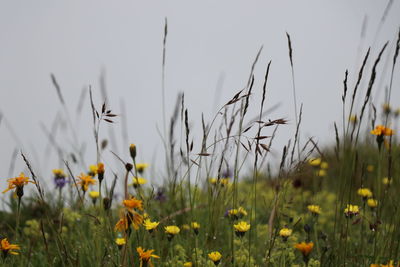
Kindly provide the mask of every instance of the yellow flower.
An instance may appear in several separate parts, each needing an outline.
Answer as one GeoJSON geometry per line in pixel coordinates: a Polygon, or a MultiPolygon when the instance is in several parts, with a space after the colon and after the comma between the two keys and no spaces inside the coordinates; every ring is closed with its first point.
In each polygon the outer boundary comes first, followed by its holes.
{"type": "Polygon", "coordinates": [[[378,205],[378,201],[375,199],[369,198],[367,201],[367,205],[371,208],[376,208],[378,205]]]}
{"type": "Polygon", "coordinates": [[[191,226],[193,230],[196,235],[199,233],[200,225],[200,224],[196,222],[192,222],[191,225],[191,226]]]}
{"type": "Polygon", "coordinates": [[[307,242],[303,242],[295,244],[295,248],[302,253],[304,257],[306,257],[312,252],[314,244],[312,243],[314,242],[305,243],[307,242]]]}
{"type": "Polygon", "coordinates": [[[377,125],[373,131],[372,129],[370,133],[374,135],[381,136],[389,136],[393,135],[393,130],[389,128],[382,125],[377,125]]]}
{"type": "Polygon", "coordinates": [[[8,184],[8,188],[1,193],[3,193],[16,188],[16,192],[19,197],[22,197],[23,193],[23,187],[29,183],[31,183],[35,184],[35,182],[29,180],[29,178],[25,176],[23,172],[21,172],[19,176],[14,178],[11,178],[7,180],[8,184]]]}
{"type": "Polygon", "coordinates": [[[367,166],[367,171],[371,173],[372,172],[373,172],[375,168],[374,169],[374,165],[370,165],[372,164],[368,165],[367,166]]]}
{"type": "Polygon", "coordinates": [[[357,117],[357,115],[352,115],[349,117],[349,121],[354,124],[356,124],[358,120],[357,117]]]}
{"type": "Polygon", "coordinates": [[[388,178],[389,177],[385,177],[382,179],[382,183],[385,185],[388,185],[392,184],[392,179],[388,178]]]}
{"type": "Polygon", "coordinates": [[[115,242],[117,245],[120,250],[126,243],[126,239],[124,238],[117,238],[116,237],[115,242]]]}
{"type": "Polygon", "coordinates": [[[143,224],[146,230],[150,232],[150,233],[156,229],[159,224],[159,222],[151,222],[151,220],[150,219],[146,219],[143,224]]]}
{"type": "Polygon", "coordinates": [[[239,217],[247,216],[247,212],[243,207],[239,207],[238,209],[238,213],[242,216],[239,217]]]}
{"type": "Polygon", "coordinates": [[[217,178],[209,178],[209,180],[210,184],[215,185],[216,185],[218,181],[217,178]]]}
{"type": "Polygon", "coordinates": [[[136,170],[140,173],[143,173],[144,170],[148,168],[149,164],[145,163],[138,163],[134,166],[136,166],[136,170]]]}
{"type": "Polygon", "coordinates": [[[152,253],[155,251],[153,250],[145,250],[141,248],[143,247],[137,247],[137,252],[138,252],[141,264],[141,266],[146,266],[147,263],[150,263],[150,266],[152,266],[150,260],[151,262],[151,258],[158,258],[160,257],[152,253]]]}
{"type": "Polygon", "coordinates": [[[321,209],[320,206],[316,205],[308,205],[307,207],[308,211],[312,213],[314,215],[319,215],[321,213],[321,209]]]}
{"type": "Polygon", "coordinates": [[[190,230],[190,226],[187,224],[183,224],[181,227],[185,230],[187,231],[190,230]]]}
{"type": "Polygon", "coordinates": [[[81,185],[82,191],[86,192],[88,189],[89,185],[92,185],[96,183],[96,179],[95,181],[92,176],[81,173],[81,175],[77,177],[81,180],[76,183],[79,185],[81,185]]]}
{"type": "Polygon", "coordinates": [[[135,230],[138,230],[140,225],[143,223],[143,216],[138,213],[134,211],[128,211],[127,214],[128,222],[132,222],[132,225],[135,230]]]}
{"type": "Polygon", "coordinates": [[[183,265],[183,267],[192,267],[193,266],[192,262],[185,262],[183,265]]]}
{"type": "Polygon", "coordinates": [[[309,159],[309,162],[308,160],[309,165],[314,166],[312,167],[316,167],[320,165],[322,161],[321,158],[311,158],[313,159],[309,159]]]}
{"type": "Polygon", "coordinates": [[[219,182],[221,185],[222,186],[228,186],[229,184],[229,178],[221,178],[219,181],[219,182]]]}
{"type": "Polygon", "coordinates": [[[88,174],[91,176],[95,176],[97,174],[98,170],[98,166],[96,165],[91,165],[89,166],[89,170],[88,174]]]}
{"type": "Polygon", "coordinates": [[[134,197],[131,197],[131,199],[125,200],[124,199],[122,203],[128,210],[132,211],[136,208],[140,210],[143,210],[142,201],[143,200],[139,200],[134,197]]]}
{"type": "Polygon", "coordinates": [[[240,223],[234,225],[235,233],[240,237],[242,237],[250,228],[250,224],[246,223],[248,222],[243,221],[239,222],[240,223]]]}
{"type": "Polygon", "coordinates": [[[359,190],[358,188],[357,194],[361,196],[361,197],[365,199],[368,198],[372,197],[372,191],[371,193],[370,189],[366,188],[360,188],[359,190]]]}
{"type": "Polygon", "coordinates": [[[54,176],[62,178],[66,177],[66,175],[62,169],[53,169],[52,171],[54,175],[54,176]]]}
{"type": "Polygon", "coordinates": [[[355,215],[356,217],[359,213],[359,207],[356,205],[347,204],[347,206],[344,211],[346,217],[350,217],[350,218],[355,215]]]}
{"type": "Polygon", "coordinates": [[[283,228],[279,231],[279,236],[281,236],[285,242],[292,233],[292,229],[286,228],[287,227],[283,228]]]}
{"type": "Polygon", "coordinates": [[[165,229],[165,234],[166,232],[168,241],[171,241],[174,236],[178,234],[179,234],[180,230],[180,228],[174,225],[170,226],[167,226],[163,229],[165,229]]]}
{"type": "Polygon", "coordinates": [[[15,244],[10,244],[7,239],[8,238],[5,238],[0,241],[0,249],[3,253],[3,255],[6,255],[10,254],[14,255],[18,255],[18,253],[12,250],[20,250],[20,246],[15,244]]]}
{"type": "Polygon", "coordinates": [[[181,229],[177,226],[173,225],[171,226],[167,226],[163,229],[165,229],[165,233],[166,233],[170,235],[175,235],[179,234],[180,230],[181,229]]]}
{"type": "Polygon", "coordinates": [[[321,162],[320,167],[322,169],[328,169],[329,168],[329,164],[328,163],[324,161],[325,162],[321,162]]]}
{"type": "Polygon", "coordinates": [[[210,253],[209,252],[208,256],[211,261],[213,261],[214,264],[217,265],[219,264],[222,257],[222,255],[217,251],[215,251],[210,253]]]}
{"type": "Polygon", "coordinates": [[[136,148],[135,144],[130,144],[130,145],[129,149],[130,153],[132,159],[135,160],[136,156],[136,148]]]}
{"type": "Polygon", "coordinates": [[[133,186],[135,187],[146,184],[147,182],[148,181],[144,178],[140,177],[133,177],[133,186]]]}
{"type": "Polygon", "coordinates": [[[317,171],[316,171],[315,175],[321,177],[323,177],[327,175],[327,173],[325,169],[321,169],[317,171]]]}
{"type": "Polygon", "coordinates": [[[99,197],[100,193],[97,191],[90,191],[89,194],[90,198],[95,199],[97,199],[99,197]]]}

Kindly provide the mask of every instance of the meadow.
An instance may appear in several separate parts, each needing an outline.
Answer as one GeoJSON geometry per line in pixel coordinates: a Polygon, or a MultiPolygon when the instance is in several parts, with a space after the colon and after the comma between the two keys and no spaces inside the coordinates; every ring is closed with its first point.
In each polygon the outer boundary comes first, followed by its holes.
{"type": "MultiPolygon", "coordinates": [[[[91,89],[89,95],[93,120],[92,131],[96,149],[90,152],[98,159],[89,166],[84,165],[81,155],[64,152],[58,147],[60,155],[69,155],[49,175],[54,184],[44,188],[45,179],[37,174],[29,157],[22,151],[17,159],[25,162],[26,168],[12,177],[7,177],[8,187],[1,189],[8,209],[0,211],[1,266],[210,266],[400,266],[400,196],[399,167],[400,151],[396,127],[400,118],[400,109],[391,106],[392,81],[398,70],[396,63],[400,47],[400,31],[391,58],[390,80],[384,103],[372,103],[371,94],[376,88],[376,78],[383,54],[390,52],[386,43],[375,56],[366,51],[354,85],[348,83],[348,72],[344,69],[343,90],[338,95],[342,100],[342,121],[335,122],[334,143],[321,146],[314,138],[304,139],[301,134],[302,107],[297,104],[294,75],[293,48],[288,34],[288,61],[292,70],[295,119],[291,122],[285,117],[271,118],[265,112],[265,102],[268,98],[268,80],[271,62],[265,68],[262,88],[255,88],[253,72],[261,53],[261,49],[255,57],[246,86],[226,101],[210,122],[201,121],[201,142],[194,145],[189,108],[185,106],[184,95],[179,95],[171,119],[163,119],[162,139],[164,146],[162,150],[165,165],[163,186],[154,187],[148,174],[152,166],[145,162],[137,162],[138,155],[147,148],[127,143],[125,152],[119,155],[107,148],[107,135],[101,129],[112,126],[121,117],[112,111],[106,102],[94,103],[91,89]],[[296,123],[296,131],[280,152],[279,160],[271,161],[271,152],[277,135],[288,123],[296,123]],[[104,159],[104,154],[111,154],[121,164],[112,168],[104,159]],[[248,107],[259,106],[259,114],[255,120],[248,116],[248,107]],[[254,90],[261,90],[262,98],[252,98],[254,90]]],[[[63,106],[62,90],[53,75],[53,85],[63,106]]]]}

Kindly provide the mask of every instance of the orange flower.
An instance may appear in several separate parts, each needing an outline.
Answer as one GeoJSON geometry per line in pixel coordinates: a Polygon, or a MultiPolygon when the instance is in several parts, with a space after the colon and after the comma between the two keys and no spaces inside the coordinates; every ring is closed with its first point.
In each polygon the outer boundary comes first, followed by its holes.
{"type": "Polygon", "coordinates": [[[139,266],[146,266],[147,262],[148,264],[149,262],[150,266],[153,266],[151,262],[151,258],[159,258],[159,256],[152,254],[155,251],[153,250],[145,250],[141,248],[143,247],[137,247],[137,251],[139,255],[141,265],[139,266]]]}
{"type": "Polygon", "coordinates": [[[377,125],[373,131],[372,129],[370,133],[374,135],[381,136],[389,136],[393,135],[393,130],[382,125],[377,125]]]}
{"type": "Polygon", "coordinates": [[[130,210],[127,214],[127,216],[129,224],[133,223],[132,224],[133,228],[136,230],[138,230],[140,225],[143,223],[143,216],[136,212],[130,212],[130,210]]]}
{"type": "Polygon", "coordinates": [[[143,210],[142,201],[135,198],[136,197],[131,197],[131,199],[127,200],[123,200],[123,202],[122,204],[130,211],[131,211],[136,208],[140,210],[143,210]]]}
{"type": "Polygon", "coordinates": [[[295,244],[295,248],[300,251],[303,255],[305,257],[306,257],[310,254],[313,249],[314,244],[312,243],[314,242],[305,243],[307,242],[303,242],[295,244]]]}
{"type": "Polygon", "coordinates": [[[120,219],[116,224],[114,230],[115,231],[117,231],[122,232],[127,230],[129,226],[127,218],[124,216],[125,217],[121,218],[120,219]]]}
{"type": "Polygon", "coordinates": [[[0,250],[3,251],[4,255],[10,254],[14,255],[18,255],[18,253],[12,250],[20,250],[20,246],[15,244],[10,244],[7,239],[8,238],[5,238],[1,240],[0,245],[0,250]]]}
{"type": "Polygon", "coordinates": [[[11,178],[7,180],[8,184],[8,188],[2,192],[4,193],[8,191],[16,188],[17,190],[17,191],[21,190],[23,195],[23,187],[29,183],[29,182],[35,184],[35,182],[29,180],[29,178],[25,176],[23,172],[21,172],[19,176],[14,178],[11,178]]]}
{"type": "Polygon", "coordinates": [[[92,176],[81,173],[81,175],[77,177],[81,180],[76,183],[79,185],[81,185],[83,191],[86,192],[88,189],[89,185],[92,185],[96,183],[96,181],[92,176]]]}

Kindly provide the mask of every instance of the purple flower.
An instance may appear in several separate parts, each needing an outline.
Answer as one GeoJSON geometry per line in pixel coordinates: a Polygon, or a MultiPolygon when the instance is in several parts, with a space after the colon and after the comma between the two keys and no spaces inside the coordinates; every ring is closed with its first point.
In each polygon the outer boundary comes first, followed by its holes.
{"type": "Polygon", "coordinates": [[[67,177],[56,177],[55,176],[54,181],[56,188],[62,189],[68,182],[66,178],[67,177]]]}
{"type": "Polygon", "coordinates": [[[159,188],[157,191],[156,196],[155,195],[154,199],[161,202],[165,202],[167,200],[167,196],[166,196],[163,188],[159,188]]]}

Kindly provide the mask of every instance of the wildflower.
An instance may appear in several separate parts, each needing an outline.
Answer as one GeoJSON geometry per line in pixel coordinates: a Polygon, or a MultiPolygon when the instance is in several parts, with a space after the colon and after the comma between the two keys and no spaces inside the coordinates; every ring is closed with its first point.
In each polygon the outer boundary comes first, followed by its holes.
{"type": "Polygon", "coordinates": [[[143,200],[139,200],[134,197],[131,197],[131,199],[123,200],[122,204],[129,210],[131,211],[136,208],[140,210],[143,210],[142,201],[143,200]]]}
{"type": "Polygon", "coordinates": [[[311,158],[313,159],[309,159],[309,162],[308,160],[309,165],[314,166],[312,167],[316,167],[320,165],[322,161],[321,158],[311,158]]]}
{"type": "Polygon", "coordinates": [[[302,253],[303,257],[303,261],[307,264],[309,260],[309,255],[312,251],[314,246],[314,243],[313,242],[305,243],[307,242],[303,242],[295,244],[295,248],[302,253]]]}
{"type": "Polygon", "coordinates": [[[184,224],[181,226],[183,230],[189,231],[191,228],[188,224],[184,224]]]}
{"type": "Polygon", "coordinates": [[[229,178],[221,178],[219,181],[220,185],[224,187],[224,186],[228,186],[229,184],[229,178]]]}
{"type": "Polygon", "coordinates": [[[117,245],[120,250],[126,243],[126,239],[124,238],[117,238],[116,237],[115,242],[117,245]]]}
{"type": "Polygon", "coordinates": [[[329,168],[329,164],[327,162],[323,161],[322,163],[321,161],[320,168],[323,169],[328,169],[329,168]]]}
{"type": "Polygon", "coordinates": [[[383,111],[385,114],[390,114],[391,112],[391,108],[390,104],[386,103],[385,103],[382,105],[383,111]]]}
{"type": "Polygon", "coordinates": [[[372,209],[376,208],[378,205],[378,201],[376,199],[370,198],[367,200],[367,205],[372,209]]]}
{"type": "Polygon", "coordinates": [[[154,254],[153,255],[154,250],[145,250],[141,248],[143,247],[137,247],[137,251],[139,255],[141,265],[139,266],[147,266],[148,263],[151,266],[153,266],[151,262],[151,258],[158,258],[160,257],[154,254]]]}
{"type": "Polygon", "coordinates": [[[29,178],[25,176],[23,172],[21,172],[19,176],[14,178],[11,178],[7,180],[8,184],[8,188],[2,192],[4,193],[10,190],[15,189],[16,189],[16,193],[19,198],[21,198],[23,195],[24,194],[23,187],[29,183],[31,183],[35,184],[35,182],[29,180],[29,178]]]}
{"type": "Polygon", "coordinates": [[[328,174],[327,173],[325,169],[320,169],[316,171],[315,175],[319,177],[324,177],[328,174]]]}
{"type": "Polygon", "coordinates": [[[98,179],[100,183],[101,183],[104,178],[105,169],[104,168],[104,164],[100,162],[97,165],[97,169],[98,179]]]}
{"type": "Polygon", "coordinates": [[[143,216],[138,213],[134,211],[128,211],[127,213],[128,223],[129,225],[132,224],[134,229],[137,230],[139,229],[139,227],[143,222],[143,216]]]}
{"type": "Polygon", "coordinates": [[[307,208],[310,213],[317,216],[318,215],[321,213],[321,209],[320,206],[316,205],[308,205],[307,208]]]}
{"type": "Polygon", "coordinates": [[[61,189],[69,182],[66,180],[66,176],[62,169],[55,169],[53,170],[54,178],[55,187],[59,189],[61,189]]]}
{"type": "Polygon", "coordinates": [[[371,173],[372,172],[373,172],[375,168],[374,169],[374,165],[369,164],[368,166],[367,164],[367,171],[371,173]]]}
{"type": "Polygon", "coordinates": [[[288,237],[292,234],[292,229],[286,228],[287,227],[283,228],[279,231],[279,237],[280,235],[283,239],[283,241],[287,241],[288,237]]]}
{"type": "Polygon", "coordinates": [[[218,181],[217,178],[209,178],[209,181],[211,185],[216,185],[218,181]]]}
{"type": "Polygon", "coordinates": [[[115,231],[122,232],[128,230],[129,226],[128,221],[125,215],[124,217],[119,219],[119,220],[116,224],[114,230],[115,231]]]}
{"type": "Polygon", "coordinates": [[[179,234],[180,230],[180,228],[174,225],[170,226],[167,226],[164,228],[167,235],[168,240],[171,241],[174,236],[178,234],[179,234]]]}
{"type": "Polygon", "coordinates": [[[53,169],[52,171],[56,179],[57,178],[62,178],[66,177],[66,175],[62,169],[53,169]]]}
{"type": "Polygon", "coordinates": [[[146,230],[150,232],[148,233],[151,233],[156,229],[159,224],[159,222],[151,222],[151,220],[150,219],[146,219],[143,224],[146,230]]]}
{"type": "Polygon", "coordinates": [[[216,251],[209,253],[208,256],[211,261],[213,261],[213,262],[216,266],[220,263],[222,256],[218,251],[216,251]]]}
{"type": "Polygon", "coordinates": [[[90,191],[89,194],[89,196],[92,200],[93,204],[95,204],[100,195],[101,194],[97,191],[90,191]]]}
{"type": "Polygon", "coordinates": [[[365,201],[368,198],[372,197],[372,191],[371,193],[370,189],[366,188],[360,188],[359,190],[358,188],[357,194],[363,198],[365,201]]]}
{"type": "Polygon", "coordinates": [[[155,195],[154,199],[160,202],[165,202],[167,199],[167,195],[166,197],[165,192],[163,188],[159,188],[157,191],[156,196],[155,195]]]}
{"type": "Polygon", "coordinates": [[[200,224],[196,222],[192,222],[191,225],[192,228],[195,234],[198,235],[200,227],[200,224]]]}
{"type": "Polygon", "coordinates": [[[247,211],[242,207],[237,208],[239,209],[229,209],[226,214],[227,216],[233,220],[237,220],[243,218],[245,216],[247,216],[247,211]]]}
{"type": "Polygon", "coordinates": [[[96,165],[90,165],[89,168],[88,175],[93,176],[95,176],[97,174],[98,170],[98,166],[96,165]]]}
{"type": "Polygon", "coordinates": [[[347,204],[347,206],[344,211],[346,217],[350,217],[350,218],[354,216],[357,216],[359,213],[359,207],[356,205],[347,204]]]}
{"type": "Polygon", "coordinates": [[[129,151],[130,151],[130,155],[133,160],[135,160],[136,156],[136,148],[135,144],[130,144],[129,151]]]}
{"type": "Polygon", "coordinates": [[[250,229],[250,224],[246,223],[248,222],[243,221],[239,222],[240,223],[234,225],[235,232],[237,236],[242,237],[243,237],[246,232],[250,229]]]}
{"type": "Polygon", "coordinates": [[[136,189],[139,186],[143,185],[147,183],[147,180],[141,177],[133,177],[133,185],[136,189]]]}
{"type": "Polygon", "coordinates": [[[96,183],[96,179],[95,181],[92,176],[81,173],[81,175],[77,177],[81,180],[76,183],[79,185],[81,185],[82,191],[85,192],[88,190],[89,185],[92,185],[96,183]]]}
{"type": "Polygon", "coordinates": [[[185,262],[183,265],[183,267],[192,267],[193,266],[192,262],[185,262]]]}
{"type": "Polygon", "coordinates": [[[241,218],[245,216],[247,216],[247,212],[243,207],[239,207],[238,209],[239,217],[241,218]]]}
{"type": "Polygon", "coordinates": [[[389,136],[393,135],[393,130],[382,125],[377,125],[373,131],[372,129],[370,133],[377,136],[376,139],[376,140],[378,144],[378,148],[380,149],[382,144],[384,141],[384,136],[389,136]]]}
{"type": "Polygon", "coordinates": [[[15,244],[10,244],[7,239],[8,238],[5,238],[0,241],[0,250],[2,251],[4,259],[8,254],[17,255],[18,255],[18,253],[12,250],[20,250],[20,246],[15,244]]]}
{"type": "Polygon", "coordinates": [[[392,179],[387,177],[385,177],[382,179],[382,183],[385,185],[389,185],[392,184],[392,179]]]}
{"type": "Polygon", "coordinates": [[[145,163],[137,163],[135,166],[138,173],[140,174],[144,172],[144,170],[148,168],[149,164],[145,163]]]}

